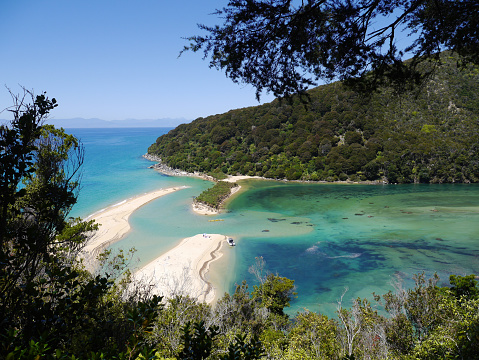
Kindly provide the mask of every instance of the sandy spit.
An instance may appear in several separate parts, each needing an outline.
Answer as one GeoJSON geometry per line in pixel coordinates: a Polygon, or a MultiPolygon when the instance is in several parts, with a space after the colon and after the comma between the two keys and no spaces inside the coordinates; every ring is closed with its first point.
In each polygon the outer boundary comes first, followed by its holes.
{"type": "Polygon", "coordinates": [[[210,303],[214,301],[216,296],[215,289],[208,281],[206,277],[211,262],[222,256],[221,248],[226,244],[227,236],[219,234],[199,234],[184,239],[175,247],[151,262],[139,270],[133,275],[135,279],[149,285],[151,293],[163,296],[167,298],[179,295],[188,295],[202,302],[210,303]]]}
{"type": "Polygon", "coordinates": [[[89,216],[86,220],[94,220],[99,225],[99,229],[93,235],[89,240],[83,250],[87,257],[95,258],[105,248],[124,237],[131,229],[128,221],[129,217],[134,211],[153,200],[187,187],[172,187],[170,188],[162,189],[147,193],[128,199],[94,214],[89,216]]]}

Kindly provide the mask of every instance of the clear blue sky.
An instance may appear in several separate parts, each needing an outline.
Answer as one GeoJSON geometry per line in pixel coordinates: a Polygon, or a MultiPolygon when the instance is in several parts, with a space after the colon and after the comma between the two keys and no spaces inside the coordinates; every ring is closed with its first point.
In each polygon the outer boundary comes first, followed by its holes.
{"type": "MultiPolygon", "coordinates": [[[[182,37],[199,34],[196,23],[215,24],[220,21],[211,13],[227,4],[227,0],[200,1],[196,0],[81,0],[0,0],[0,110],[12,105],[11,98],[4,84],[16,93],[22,92],[19,84],[38,93],[44,91],[58,100],[59,106],[52,113],[52,118],[61,119],[80,117],[110,120],[137,119],[180,118],[190,119],[225,112],[231,109],[258,105],[252,86],[235,84],[220,71],[209,69],[207,61],[202,61],[202,54],[185,53],[178,59],[178,54],[187,42],[182,37]]],[[[265,94],[261,102],[270,102],[274,97],[265,94]]],[[[0,118],[10,118],[5,112],[0,114],[0,118]]]]}

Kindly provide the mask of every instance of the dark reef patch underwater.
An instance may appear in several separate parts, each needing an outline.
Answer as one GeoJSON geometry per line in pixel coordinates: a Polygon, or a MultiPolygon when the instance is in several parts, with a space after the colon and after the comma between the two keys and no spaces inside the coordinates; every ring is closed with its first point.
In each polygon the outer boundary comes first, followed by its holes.
{"type": "Polygon", "coordinates": [[[257,283],[248,270],[258,256],[263,256],[266,261],[267,270],[295,280],[298,295],[288,312],[293,313],[304,308],[333,315],[339,298],[346,287],[350,288],[345,298],[371,297],[372,291],[382,295],[392,288],[390,282],[398,275],[404,278],[407,286],[412,286],[412,275],[425,270],[428,276],[437,271],[445,285],[450,274],[466,275],[479,272],[479,185],[448,184],[426,185],[358,185],[318,184],[264,181],[248,181],[242,184],[249,189],[235,197],[228,205],[228,209],[218,217],[225,221],[209,222],[210,217],[194,215],[191,211],[191,200],[212,183],[194,178],[168,177],[146,168],[152,164],[141,157],[152,140],[167,129],[76,129],[73,133],[82,139],[86,148],[86,158],[79,202],[71,215],[84,217],[103,208],[138,194],[169,186],[186,185],[191,187],[146,205],[131,216],[132,232],[117,245],[126,249],[135,246],[141,264],[149,262],[183,238],[205,232],[227,234],[234,237],[238,246],[228,251],[229,255],[212,266],[224,267],[222,286],[224,290],[232,291],[235,284],[246,278],[251,287],[257,283]]]}
{"type": "MultiPolygon", "coordinates": [[[[406,286],[413,286],[412,275],[423,271],[430,276],[436,271],[446,285],[450,274],[465,275],[479,271],[477,236],[479,232],[479,185],[388,185],[384,186],[360,185],[271,183],[250,182],[248,191],[233,201],[229,207],[232,216],[254,211],[258,220],[263,212],[276,214],[274,219],[285,219],[290,226],[281,236],[263,238],[261,234],[244,236],[237,249],[239,259],[237,281],[244,278],[254,285],[254,280],[248,270],[255,256],[263,256],[270,271],[295,280],[299,298],[292,303],[290,313],[306,308],[331,315],[335,312],[337,302],[345,288],[349,288],[346,298],[372,297],[372,292],[382,294],[393,288],[390,281],[399,276],[405,280],[406,286]],[[297,233],[298,228],[313,224],[306,232],[297,233]],[[287,221],[303,217],[303,221],[287,221]]],[[[276,224],[266,217],[271,233],[276,224]]]]}

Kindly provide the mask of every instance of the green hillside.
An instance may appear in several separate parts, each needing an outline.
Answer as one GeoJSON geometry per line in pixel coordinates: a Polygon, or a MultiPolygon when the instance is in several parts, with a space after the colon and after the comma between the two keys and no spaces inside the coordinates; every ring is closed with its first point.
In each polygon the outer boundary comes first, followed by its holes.
{"type": "Polygon", "coordinates": [[[184,124],[157,139],[147,152],[160,156],[166,165],[188,171],[215,172],[262,176],[276,179],[326,181],[348,180],[381,181],[392,183],[428,183],[479,182],[478,136],[479,132],[479,67],[458,68],[454,57],[443,54],[441,66],[424,86],[414,93],[397,94],[388,88],[370,96],[356,93],[338,82],[318,87],[309,91],[310,101],[306,105],[297,97],[290,102],[277,100],[265,105],[235,110],[222,114],[197,119],[189,124],[184,124]]]}

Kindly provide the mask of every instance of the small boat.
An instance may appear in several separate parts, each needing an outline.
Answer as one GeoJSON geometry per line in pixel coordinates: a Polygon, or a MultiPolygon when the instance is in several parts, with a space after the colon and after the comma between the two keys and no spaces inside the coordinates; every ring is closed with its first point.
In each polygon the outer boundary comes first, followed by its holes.
{"type": "Polygon", "coordinates": [[[207,220],[210,222],[224,221],[224,219],[213,219],[211,220],[207,220]]]}
{"type": "Polygon", "coordinates": [[[233,239],[234,238],[229,237],[227,240],[227,241],[230,246],[234,246],[236,245],[233,239]]]}

